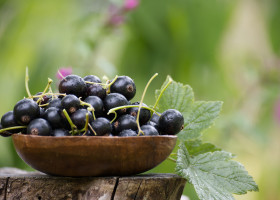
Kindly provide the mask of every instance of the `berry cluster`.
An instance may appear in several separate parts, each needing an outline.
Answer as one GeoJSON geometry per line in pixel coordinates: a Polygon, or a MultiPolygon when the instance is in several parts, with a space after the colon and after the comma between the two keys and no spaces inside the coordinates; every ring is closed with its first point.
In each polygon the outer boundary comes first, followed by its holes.
{"type": "MultiPolygon", "coordinates": [[[[130,103],[136,93],[136,87],[134,82],[129,76],[116,76],[113,80],[109,80],[104,83],[95,75],[89,75],[83,78],[76,75],[68,75],[59,82],[58,93],[53,93],[50,86],[52,81],[50,78],[47,86],[44,91],[32,96],[32,95],[17,102],[13,110],[6,113],[1,117],[0,132],[0,136],[9,136],[16,133],[45,136],[67,136],[71,135],[86,136],[137,136],[174,135],[178,133],[183,129],[184,119],[181,113],[174,109],[169,109],[162,113],[159,113],[142,102],[144,98],[139,102],[130,103]]],[[[27,85],[27,92],[30,93],[27,85]]]]}

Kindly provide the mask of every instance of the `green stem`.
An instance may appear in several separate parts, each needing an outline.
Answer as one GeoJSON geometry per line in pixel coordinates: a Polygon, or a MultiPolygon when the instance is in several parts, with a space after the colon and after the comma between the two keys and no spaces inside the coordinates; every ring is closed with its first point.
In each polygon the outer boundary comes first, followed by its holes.
{"type": "Polygon", "coordinates": [[[89,115],[90,114],[86,113],[86,120],[84,128],[80,131],[85,133],[82,135],[85,135],[86,134],[88,130],[89,120],[89,115]]]}
{"type": "Polygon", "coordinates": [[[95,113],[95,110],[92,106],[92,105],[81,100],[80,101],[80,105],[83,106],[88,106],[87,110],[91,112],[92,112],[92,114],[95,121],[96,119],[96,117],[94,111],[95,113]]]}
{"type": "Polygon", "coordinates": [[[49,88],[50,86],[53,81],[52,79],[48,78],[48,83],[46,87],[42,93],[40,98],[39,96],[39,98],[36,103],[39,104],[43,98],[43,97],[49,88]]]}
{"type": "MultiPolygon", "coordinates": [[[[126,108],[139,107],[141,106],[138,105],[125,105],[127,106],[122,106],[116,107],[112,109],[111,108],[107,114],[108,115],[112,113],[115,113],[115,111],[126,108]]],[[[157,112],[153,109],[148,107],[142,106],[142,108],[149,110],[152,112],[157,112]]]]}
{"type": "Polygon", "coordinates": [[[145,95],[148,88],[153,79],[159,74],[157,73],[153,75],[150,79],[146,85],[143,93],[141,99],[139,106],[139,109],[138,109],[136,121],[138,128],[139,131],[137,136],[139,136],[142,132],[143,136],[144,134],[140,127],[139,118],[141,110],[141,109],[145,95]]]}
{"type": "Polygon", "coordinates": [[[170,157],[166,158],[176,163],[177,161],[177,160],[170,157]]]}
{"type": "Polygon", "coordinates": [[[25,83],[25,85],[26,91],[28,95],[28,97],[31,97],[32,96],[30,92],[28,84],[29,80],[28,69],[28,67],[26,67],[25,83]]]}
{"type": "Polygon", "coordinates": [[[15,127],[11,127],[0,129],[0,133],[7,131],[12,130],[18,129],[27,128],[27,126],[13,126],[15,127]]]}
{"type": "Polygon", "coordinates": [[[173,81],[169,76],[169,80],[165,87],[161,90],[160,94],[157,99],[155,105],[154,103],[153,109],[155,110],[157,105],[158,105],[160,99],[167,88],[172,82],[173,81]]]}
{"type": "Polygon", "coordinates": [[[73,123],[70,117],[65,109],[63,109],[63,112],[67,120],[71,127],[72,131],[72,134],[77,128],[73,123]]]}
{"type": "Polygon", "coordinates": [[[96,133],[90,124],[88,124],[89,127],[94,134],[96,137],[97,135],[96,133]]]}

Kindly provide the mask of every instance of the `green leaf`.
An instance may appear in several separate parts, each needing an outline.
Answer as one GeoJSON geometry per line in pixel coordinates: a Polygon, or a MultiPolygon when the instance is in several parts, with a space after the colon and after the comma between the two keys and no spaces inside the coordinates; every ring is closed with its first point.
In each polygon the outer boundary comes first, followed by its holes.
{"type": "Polygon", "coordinates": [[[245,194],[249,191],[258,191],[258,187],[252,178],[241,164],[235,161],[231,160],[234,156],[232,154],[227,152],[221,151],[210,152],[197,155],[198,156],[191,157],[188,152],[184,144],[182,142],[179,146],[176,170],[178,174],[187,179],[194,187],[197,193],[198,197],[202,200],[234,200],[232,194],[245,194]]]}
{"type": "Polygon", "coordinates": [[[201,143],[203,142],[199,139],[195,140],[187,141],[186,140],[185,145],[188,150],[190,156],[194,156],[205,153],[209,152],[220,151],[221,151],[221,149],[216,147],[216,146],[210,143],[201,143]]]}
{"type": "Polygon", "coordinates": [[[188,115],[184,115],[184,128],[178,135],[179,139],[184,141],[188,140],[195,139],[201,136],[201,132],[206,129],[210,127],[214,122],[214,120],[218,117],[222,107],[222,102],[218,101],[195,101],[190,112],[188,115]]]}
{"type": "MultiPolygon", "coordinates": [[[[172,82],[166,89],[163,93],[158,104],[158,108],[159,112],[163,112],[168,109],[175,109],[181,112],[184,117],[188,115],[189,114],[194,100],[194,96],[192,88],[188,85],[184,85],[180,83],[173,81],[172,82]]],[[[156,99],[158,98],[161,92],[171,78],[169,75],[166,80],[163,84],[160,90],[156,90],[156,99]]]]}
{"type": "Polygon", "coordinates": [[[165,87],[171,78],[169,75],[166,80],[163,84],[160,90],[156,90],[156,97],[157,99],[160,95],[162,93],[162,95],[158,103],[157,108],[159,112],[163,112],[168,109],[175,109],[181,112],[184,117],[184,128],[178,135],[179,139],[184,141],[188,140],[192,140],[200,137],[202,131],[210,127],[218,116],[221,110],[222,106],[222,102],[218,101],[194,101],[194,96],[192,88],[188,85],[184,85],[180,83],[173,81],[166,89],[163,93],[162,92],[165,87]]]}

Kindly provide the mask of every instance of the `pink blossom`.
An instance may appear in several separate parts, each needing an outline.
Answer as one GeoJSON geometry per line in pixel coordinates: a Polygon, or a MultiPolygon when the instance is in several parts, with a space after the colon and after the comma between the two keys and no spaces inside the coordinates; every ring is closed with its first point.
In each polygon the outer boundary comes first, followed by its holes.
{"type": "Polygon", "coordinates": [[[60,68],[57,73],[56,76],[59,80],[61,80],[68,75],[72,74],[72,68],[71,67],[68,67],[64,68],[60,68]]]}
{"type": "Polygon", "coordinates": [[[139,0],[125,0],[124,7],[125,10],[132,10],[136,8],[139,4],[139,0]]]}

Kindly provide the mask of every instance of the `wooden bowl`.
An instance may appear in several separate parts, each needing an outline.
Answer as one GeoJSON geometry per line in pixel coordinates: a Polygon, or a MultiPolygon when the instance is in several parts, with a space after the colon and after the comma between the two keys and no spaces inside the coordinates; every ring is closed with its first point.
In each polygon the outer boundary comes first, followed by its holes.
{"type": "Polygon", "coordinates": [[[70,136],[62,137],[38,136],[15,134],[12,136],[15,148],[18,154],[28,165],[37,170],[51,175],[66,176],[124,176],[138,174],[150,170],[162,162],[169,156],[176,144],[177,136],[150,136],[128,137],[91,136],[70,136]]]}

